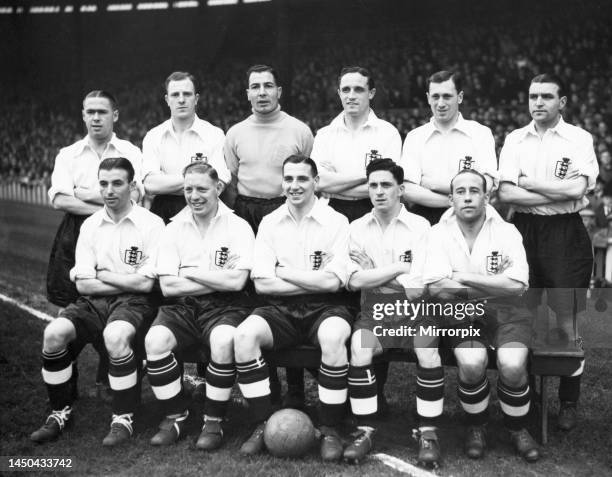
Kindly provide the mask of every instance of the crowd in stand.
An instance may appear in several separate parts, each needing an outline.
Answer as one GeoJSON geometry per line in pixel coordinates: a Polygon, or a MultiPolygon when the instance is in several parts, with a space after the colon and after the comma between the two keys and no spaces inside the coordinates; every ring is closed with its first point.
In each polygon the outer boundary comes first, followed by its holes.
{"type": "MultiPolygon", "coordinates": [[[[339,109],[336,90],[337,75],[341,65],[362,64],[375,72],[378,92],[374,105],[378,115],[396,125],[402,136],[429,119],[429,111],[424,93],[426,76],[440,69],[459,71],[463,77],[465,99],[462,108],[465,115],[491,128],[499,151],[507,134],[529,122],[526,92],[529,78],[546,70],[566,79],[568,103],[563,115],[567,121],[582,127],[593,135],[597,157],[601,166],[601,179],[597,189],[601,194],[604,184],[612,180],[612,75],[611,32],[604,18],[586,17],[579,21],[568,22],[568,16],[577,16],[576,10],[571,10],[536,25],[526,19],[515,24],[509,17],[503,26],[489,24],[439,25],[438,30],[422,25],[395,31],[392,36],[386,32],[368,31],[358,41],[345,44],[330,41],[328,48],[303,47],[303,51],[294,54],[290,98],[283,98],[285,106],[292,105],[292,113],[307,123],[314,132],[329,122],[339,109]]],[[[24,184],[48,184],[57,152],[84,132],[74,104],[68,106],[65,101],[51,106],[33,96],[28,103],[19,98],[6,104],[0,119],[0,181],[18,181],[24,184]]],[[[252,58],[228,58],[196,73],[202,84],[198,114],[225,130],[248,115],[243,73],[252,58]]],[[[166,110],[159,78],[147,78],[115,90],[119,99],[120,119],[116,129],[119,136],[140,146],[145,132],[165,118],[166,110]]]]}

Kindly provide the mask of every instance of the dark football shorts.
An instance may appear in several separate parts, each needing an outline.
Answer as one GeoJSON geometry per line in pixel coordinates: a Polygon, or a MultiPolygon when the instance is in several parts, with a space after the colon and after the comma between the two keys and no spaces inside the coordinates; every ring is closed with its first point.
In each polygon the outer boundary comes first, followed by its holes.
{"type": "Polygon", "coordinates": [[[264,216],[272,212],[282,205],[287,200],[284,196],[270,199],[250,197],[242,195],[238,195],[234,205],[234,213],[248,222],[255,234],[257,232],[259,225],[264,216]]]}
{"type": "Polygon", "coordinates": [[[266,306],[259,307],[252,311],[251,315],[256,315],[264,318],[270,327],[273,337],[273,349],[281,349],[303,344],[318,344],[317,335],[319,327],[324,320],[331,317],[338,317],[344,320],[351,327],[354,316],[349,307],[341,304],[333,303],[336,299],[335,294],[329,294],[331,300],[323,299],[325,295],[305,295],[297,297],[290,297],[282,300],[270,299],[271,303],[266,306]]]}
{"type": "Polygon", "coordinates": [[[529,288],[525,296],[527,306],[531,309],[536,308],[540,302],[543,289],[546,289],[549,297],[548,304],[556,314],[586,310],[586,292],[589,285],[593,264],[592,243],[578,213],[554,215],[550,216],[518,213],[513,217],[513,222],[522,235],[530,271],[529,288]]]}
{"type": "Polygon", "coordinates": [[[166,226],[170,221],[170,219],[180,212],[187,204],[183,195],[161,195],[156,195],[153,199],[150,211],[162,218],[166,226]]]}
{"type": "Polygon", "coordinates": [[[161,325],[169,329],[175,337],[178,343],[175,352],[180,355],[181,351],[193,345],[204,345],[208,352],[210,344],[210,334],[215,327],[222,325],[236,327],[249,315],[251,308],[245,305],[241,293],[213,293],[210,294],[192,297],[183,297],[168,301],[164,306],[160,307],[156,318],[151,326],[161,325]]]}
{"type": "Polygon", "coordinates": [[[143,344],[144,336],[155,316],[158,306],[158,299],[153,294],[125,294],[109,296],[80,296],[77,301],[60,312],[59,316],[70,320],[75,327],[77,336],[72,348],[78,353],[86,343],[91,343],[99,350],[104,350],[103,330],[110,323],[116,321],[124,321],[131,324],[136,330],[134,349],[139,352],[143,350],[143,344]]]}
{"type": "Polygon", "coordinates": [[[48,265],[46,281],[47,291],[47,299],[52,303],[60,307],[65,307],[74,302],[79,298],[79,294],[74,283],[70,279],[69,273],[75,264],[75,249],[81,226],[88,215],[77,215],[66,213],[57,231],[52,246],[48,265]]]}

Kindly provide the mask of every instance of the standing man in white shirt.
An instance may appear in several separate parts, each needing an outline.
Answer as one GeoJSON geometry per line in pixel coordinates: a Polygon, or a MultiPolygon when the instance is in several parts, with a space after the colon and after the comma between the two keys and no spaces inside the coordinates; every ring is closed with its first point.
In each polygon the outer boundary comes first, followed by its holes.
{"type": "MultiPolygon", "coordinates": [[[[528,306],[535,312],[545,288],[549,307],[555,312],[558,327],[556,337],[561,343],[580,342],[574,327],[577,313],[586,309],[586,291],[589,285],[593,261],[591,241],[578,212],[588,205],[587,191],[593,189],[599,170],[593,146],[592,136],[587,131],[567,123],[562,119],[562,112],[567,102],[564,85],[561,79],[551,74],[542,74],[533,78],[529,87],[529,110],[533,120],[530,124],[509,134],[500,155],[500,200],[512,204],[515,210],[513,221],[522,234],[530,269],[530,289],[527,296],[528,306]]],[[[571,376],[561,378],[559,390],[560,408],[557,424],[563,430],[571,430],[576,424],[582,366],[571,376]]]]}
{"type": "Polygon", "coordinates": [[[306,156],[289,156],[283,166],[283,188],[287,199],[286,203],[263,219],[256,240],[252,276],[256,289],[266,304],[255,309],[237,329],[235,337],[235,356],[240,390],[249,403],[251,413],[258,426],[241,448],[241,453],[248,455],[256,454],[264,448],[263,433],[265,422],[272,412],[268,366],[262,355],[262,349],[284,349],[303,343],[312,343],[321,349],[321,361],[318,374],[318,385],[320,405],[319,418],[323,436],[320,449],[322,460],[335,461],[342,457],[343,445],[337,429],[344,415],[347,395],[348,360],[346,343],[350,336],[353,315],[338,292],[347,281],[349,227],[347,219],[314,195],[318,177],[316,163],[306,156]]]}
{"type": "Polygon", "coordinates": [[[317,164],[320,175],[318,190],[330,198],[329,205],[352,221],[368,213],[371,209],[366,181],[365,168],[370,161],[377,158],[389,158],[398,163],[401,151],[401,137],[396,128],[388,122],[378,118],[370,106],[376,92],[374,79],[370,71],[365,68],[356,66],[342,68],[338,80],[338,94],[342,104],[343,110],[329,125],[322,128],[316,134],[311,157],[317,164]]]}
{"type": "MultiPolygon", "coordinates": [[[[388,158],[398,163],[401,152],[401,138],[399,132],[392,124],[377,117],[370,105],[376,93],[374,77],[368,69],[358,66],[349,66],[342,69],[338,78],[338,95],[342,104],[343,110],[329,125],[322,128],[316,134],[313,147],[312,158],[317,164],[320,176],[318,190],[328,197],[330,206],[347,217],[350,223],[370,212],[372,205],[369,198],[366,174],[366,167],[373,159],[388,158]]],[[[384,407],[384,386],[388,372],[388,363],[376,364],[378,379],[378,395],[384,407]]],[[[357,305],[358,293],[346,294],[352,305],[357,305]]]]}
{"type": "Polygon", "coordinates": [[[490,129],[474,121],[464,119],[459,110],[464,95],[460,77],[455,73],[447,71],[440,71],[429,76],[426,96],[432,112],[431,121],[409,132],[404,142],[400,165],[404,168],[406,179],[404,199],[407,203],[413,204],[412,211],[424,217],[434,226],[448,207],[449,185],[452,179],[461,169],[474,169],[484,174],[487,179],[487,190],[491,191],[496,182],[497,163],[494,138],[490,129]]]}
{"type": "Polygon", "coordinates": [[[163,229],[163,220],[131,201],[130,194],[136,187],[133,168],[127,158],[106,158],[99,165],[99,190],[104,202],[104,208],[96,212],[83,223],[77,244],[75,267],[69,272],[81,296],[45,328],[42,355],[43,365],[42,374],[49,396],[51,412],[43,426],[31,434],[31,440],[40,443],[51,441],[58,437],[70,422],[77,383],[73,362],[87,343],[95,344],[97,348],[105,348],[109,357],[109,380],[112,397],[112,416],[111,429],[101,444],[111,447],[125,443],[133,433],[133,416],[140,397],[139,366],[143,357],[136,354],[145,332],[157,312],[157,299],[151,292],[155,279],[155,260],[159,237],[163,229]]]}
{"type": "Polygon", "coordinates": [[[82,116],[87,130],[87,136],[70,146],[61,149],[56,159],[48,195],[51,203],[55,209],[63,210],[66,214],[58,229],[51,251],[47,275],[47,297],[50,302],[63,308],[76,300],[79,295],[74,284],[70,279],[69,272],[74,265],[74,253],[81,225],[88,216],[102,209],[103,201],[98,184],[98,168],[102,160],[109,157],[125,157],[130,161],[135,171],[135,180],[137,185],[132,192],[132,199],[138,202],[142,190],[141,177],[142,156],[140,150],[128,141],[119,139],[112,130],[119,117],[117,102],[111,93],[101,90],[95,90],[88,93],[83,100],[82,116]]]}
{"type": "Polygon", "coordinates": [[[174,72],[165,80],[165,100],[170,110],[170,119],[150,130],[143,139],[143,181],[146,193],[154,196],[151,211],[160,216],[166,223],[186,205],[183,193],[183,169],[192,162],[199,161],[210,164],[217,170],[220,180],[225,184],[229,183],[230,175],[223,157],[223,145],[225,136],[222,130],[197,116],[196,111],[199,96],[195,77],[187,72],[174,72]]]}
{"type": "Polygon", "coordinates": [[[152,445],[170,445],[182,436],[188,415],[188,400],[182,385],[181,367],[176,358],[188,347],[203,344],[210,359],[205,372],[206,386],[204,425],[196,444],[197,449],[214,450],[223,444],[222,422],[225,417],[236,375],[234,360],[234,335],[236,328],[250,312],[242,290],[247,280],[252,264],[254,236],[248,223],[234,214],[219,198],[222,188],[215,170],[208,164],[198,162],[188,165],[184,172],[184,193],[189,207],[179,213],[165,229],[160,240],[157,268],[161,289],[166,299],[165,306],[161,307],[145,339],[148,377],[155,395],[162,405],[166,417],[160,426],[160,430],[151,440],[152,445]]]}

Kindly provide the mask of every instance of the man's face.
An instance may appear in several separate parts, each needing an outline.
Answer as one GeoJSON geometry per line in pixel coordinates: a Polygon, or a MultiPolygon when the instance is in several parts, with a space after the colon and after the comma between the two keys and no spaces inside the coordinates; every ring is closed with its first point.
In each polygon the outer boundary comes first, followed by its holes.
{"type": "Polygon", "coordinates": [[[195,172],[187,174],[184,179],[184,194],[186,201],[194,216],[205,217],[217,211],[218,202],[221,186],[220,182],[213,180],[208,174],[195,172]]]}
{"type": "Polygon", "coordinates": [[[601,165],[602,169],[608,170],[612,170],[612,158],[610,152],[606,151],[605,151],[600,155],[601,165]]]}
{"type": "Polygon", "coordinates": [[[368,182],[368,188],[369,196],[375,210],[382,212],[386,212],[394,210],[397,206],[403,193],[403,184],[398,184],[390,171],[382,170],[373,172],[369,175],[368,182]]]}
{"type": "Polygon", "coordinates": [[[190,79],[182,79],[184,80],[172,81],[169,82],[165,99],[171,114],[171,118],[176,119],[190,119],[195,117],[196,106],[199,98],[199,95],[195,93],[195,88],[190,79]]]}
{"type": "Polygon", "coordinates": [[[479,220],[485,213],[485,208],[488,203],[489,198],[488,194],[484,192],[483,185],[481,178],[474,174],[466,173],[468,174],[461,174],[454,178],[453,183],[453,190],[450,196],[450,201],[458,220],[469,223],[479,220]]]}
{"type": "Polygon", "coordinates": [[[114,123],[118,120],[118,111],[113,109],[111,103],[107,98],[101,97],[91,97],[84,100],[83,105],[82,116],[88,132],[89,137],[96,140],[106,140],[110,138],[113,132],[114,123]]]}
{"type": "Polygon", "coordinates": [[[554,83],[532,83],[529,88],[529,93],[528,97],[530,113],[533,119],[538,125],[547,126],[554,125],[559,118],[562,110],[566,104],[567,98],[564,96],[560,98],[558,93],[559,87],[554,83]]]}
{"type": "Polygon", "coordinates": [[[314,195],[316,186],[318,182],[318,176],[313,178],[311,168],[308,164],[300,163],[300,164],[286,163],[283,169],[283,180],[282,185],[283,191],[287,199],[288,203],[297,208],[303,207],[310,203],[314,195]]]}
{"type": "Polygon", "coordinates": [[[272,73],[268,71],[262,72],[254,72],[250,74],[247,92],[247,96],[251,104],[254,111],[260,114],[267,114],[275,111],[278,106],[282,92],[282,88],[276,85],[274,77],[272,73]]]}
{"type": "Polygon", "coordinates": [[[100,189],[100,193],[107,208],[114,211],[118,211],[124,209],[129,203],[131,199],[130,194],[135,185],[133,181],[129,183],[128,174],[124,169],[115,169],[107,170],[101,169],[98,174],[98,180],[100,189]]]}
{"type": "Polygon", "coordinates": [[[440,83],[430,83],[427,97],[434,119],[439,123],[444,124],[455,120],[459,111],[459,106],[463,99],[463,92],[458,92],[452,79],[440,83]]]}
{"type": "Polygon", "coordinates": [[[341,78],[338,93],[342,103],[345,114],[357,117],[360,117],[369,113],[370,106],[370,102],[373,98],[375,94],[375,89],[369,89],[368,84],[368,78],[356,72],[346,74],[341,78]]]}

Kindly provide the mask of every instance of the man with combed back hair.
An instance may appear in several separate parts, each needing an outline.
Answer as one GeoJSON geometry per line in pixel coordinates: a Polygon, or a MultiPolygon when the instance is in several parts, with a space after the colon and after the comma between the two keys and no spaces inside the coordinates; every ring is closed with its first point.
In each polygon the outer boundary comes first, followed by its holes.
{"type": "Polygon", "coordinates": [[[103,441],[104,446],[115,446],[126,442],[133,433],[133,416],[140,397],[139,372],[142,357],[136,354],[142,347],[143,334],[154,317],[157,307],[157,300],[151,292],[155,279],[155,262],[157,246],[164,223],[160,218],[132,202],[129,195],[137,186],[134,180],[134,169],[127,158],[106,158],[100,163],[98,175],[99,191],[105,206],[83,222],[77,244],[75,265],[69,273],[81,296],[75,302],[60,312],[59,317],[47,326],[44,333],[42,356],[43,360],[42,376],[46,385],[52,410],[44,425],[31,435],[31,440],[41,443],[56,439],[71,421],[73,403],[77,386],[73,362],[87,342],[106,349],[109,357],[109,380],[112,397],[112,419],[110,431],[103,441]]]}
{"type": "MultiPolygon", "coordinates": [[[[593,146],[592,135],[581,128],[566,123],[561,114],[567,102],[566,91],[560,78],[550,74],[541,74],[532,79],[528,93],[529,110],[533,119],[530,124],[509,134],[506,139],[500,155],[500,200],[514,206],[513,222],[522,234],[530,268],[528,305],[534,314],[546,288],[548,305],[556,313],[557,328],[552,335],[557,344],[581,346],[581,338],[576,336],[575,327],[578,313],[586,309],[586,291],[589,285],[593,265],[592,244],[579,213],[589,203],[585,193],[594,188],[599,169],[593,146]]],[[[574,375],[561,377],[559,389],[560,410],[557,423],[560,429],[570,431],[577,423],[577,404],[580,393],[580,381],[584,366],[584,361],[574,375]]]]}

